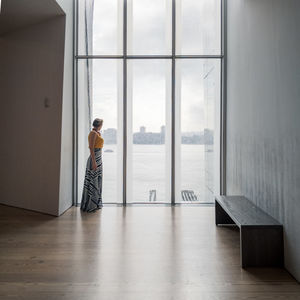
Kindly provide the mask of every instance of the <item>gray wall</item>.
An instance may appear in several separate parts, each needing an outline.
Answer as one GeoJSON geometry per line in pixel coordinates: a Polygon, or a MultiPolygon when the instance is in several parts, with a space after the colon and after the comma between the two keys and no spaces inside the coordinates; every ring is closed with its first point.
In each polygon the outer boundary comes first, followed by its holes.
{"type": "Polygon", "coordinates": [[[300,281],[300,125],[300,61],[299,57],[300,49],[300,0],[228,0],[227,9],[228,34],[227,49],[228,58],[227,91],[227,194],[243,194],[259,206],[284,224],[285,250],[285,267],[300,281]]]}
{"type": "Polygon", "coordinates": [[[58,215],[59,198],[61,138],[64,54],[64,40],[65,16],[60,16],[47,21],[0,36],[0,93],[1,97],[0,106],[0,118],[1,138],[0,159],[1,203],[55,215],[58,215]]]}

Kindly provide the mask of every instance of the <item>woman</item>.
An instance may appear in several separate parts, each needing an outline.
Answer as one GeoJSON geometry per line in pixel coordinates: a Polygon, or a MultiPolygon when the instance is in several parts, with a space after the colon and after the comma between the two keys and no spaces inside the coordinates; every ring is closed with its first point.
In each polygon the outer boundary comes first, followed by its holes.
{"type": "Polygon", "coordinates": [[[88,212],[92,212],[102,208],[102,177],[103,173],[102,156],[102,150],[104,141],[99,131],[102,127],[103,123],[103,119],[96,118],[93,122],[93,128],[88,136],[89,147],[90,151],[90,155],[87,161],[85,177],[82,197],[81,204],[81,210],[88,212]]]}

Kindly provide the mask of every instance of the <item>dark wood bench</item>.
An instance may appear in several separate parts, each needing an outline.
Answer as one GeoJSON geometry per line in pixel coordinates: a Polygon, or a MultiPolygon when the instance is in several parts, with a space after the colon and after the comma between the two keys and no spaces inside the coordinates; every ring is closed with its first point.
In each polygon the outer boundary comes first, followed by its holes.
{"type": "Polygon", "coordinates": [[[277,221],[246,198],[242,196],[215,196],[215,215],[216,225],[229,224],[236,224],[240,229],[240,243],[241,265],[243,268],[248,267],[283,267],[283,226],[277,221]]]}

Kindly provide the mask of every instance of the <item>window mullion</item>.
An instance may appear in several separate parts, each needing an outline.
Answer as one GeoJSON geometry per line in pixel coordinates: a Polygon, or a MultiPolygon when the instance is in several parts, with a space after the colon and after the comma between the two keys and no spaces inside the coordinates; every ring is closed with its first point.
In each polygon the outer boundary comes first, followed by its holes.
{"type": "Polygon", "coordinates": [[[123,7],[123,205],[125,206],[127,203],[127,0],[124,0],[123,7]]]}
{"type": "Polygon", "coordinates": [[[176,76],[175,71],[176,63],[175,58],[176,60],[176,0],[172,0],[172,78],[171,82],[172,86],[171,91],[172,89],[171,95],[172,99],[171,100],[171,107],[172,111],[171,118],[171,204],[175,206],[175,84],[176,76]]]}

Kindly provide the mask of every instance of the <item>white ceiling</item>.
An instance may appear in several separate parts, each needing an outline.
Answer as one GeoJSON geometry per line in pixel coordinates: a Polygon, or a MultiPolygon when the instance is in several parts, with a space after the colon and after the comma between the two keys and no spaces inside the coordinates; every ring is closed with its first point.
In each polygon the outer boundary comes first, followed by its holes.
{"type": "Polygon", "coordinates": [[[26,26],[31,25],[42,22],[45,20],[64,14],[63,10],[60,7],[55,0],[0,0],[1,5],[0,18],[0,35],[12,31],[19,29],[26,26]]]}

